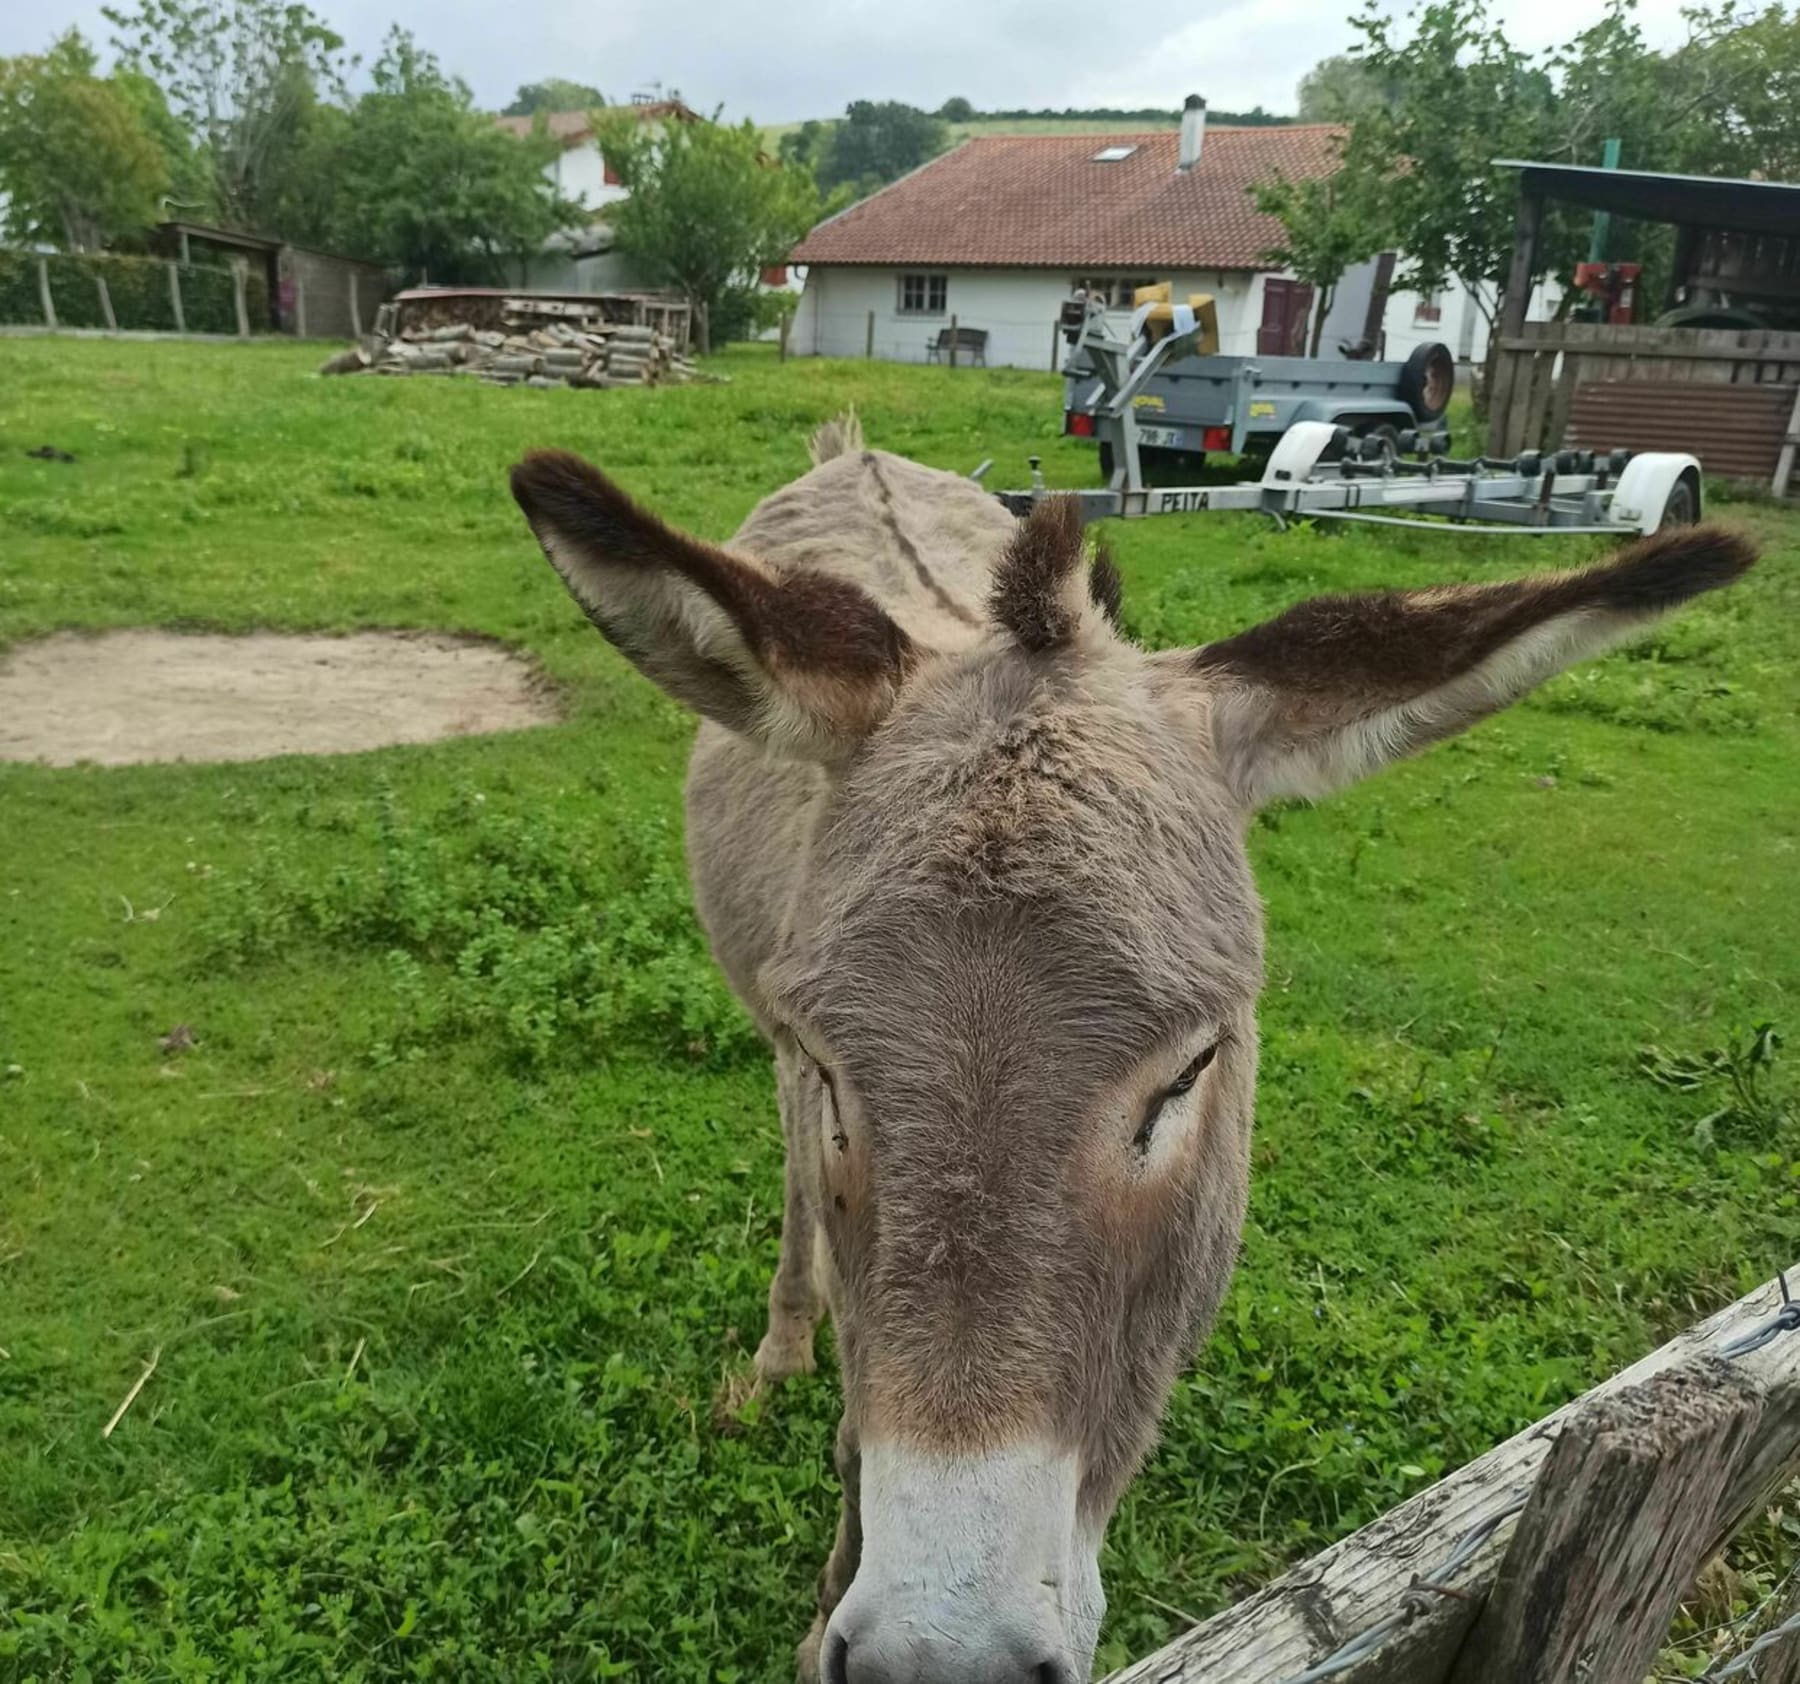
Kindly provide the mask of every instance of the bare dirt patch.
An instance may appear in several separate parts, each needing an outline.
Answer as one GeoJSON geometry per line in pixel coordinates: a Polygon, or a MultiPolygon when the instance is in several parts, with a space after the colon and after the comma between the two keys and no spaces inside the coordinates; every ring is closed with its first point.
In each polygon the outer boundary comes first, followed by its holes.
{"type": "Polygon", "coordinates": [[[522,728],[557,720],[553,698],[530,664],[494,643],[439,634],[359,633],[345,636],[189,635],[146,629],[89,635],[58,634],[19,646],[0,658],[0,758],[56,765],[244,761],[284,754],[332,754],[522,728]]]}

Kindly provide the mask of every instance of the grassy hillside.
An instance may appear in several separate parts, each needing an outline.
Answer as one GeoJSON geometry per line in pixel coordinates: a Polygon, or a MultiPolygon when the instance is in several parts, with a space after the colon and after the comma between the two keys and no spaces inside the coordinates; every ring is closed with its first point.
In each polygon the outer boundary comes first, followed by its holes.
{"type": "MultiPolygon", "coordinates": [[[[1056,484],[1093,483],[1092,453],[1060,436],[1052,376],[724,357],[731,385],[605,393],[492,389],[463,381],[314,380],[308,348],[30,341],[0,343],[0,647],[61,627],[444,627],[495,636],[529,653],[563,697],[566,722],[532,732],[336,758],[99,770],[0,765],[0,1680],[786,1680],[834,1522],[832,1366],[720,1424],[711,1401],[758,1340],[781,1199],[771,1076],[694,929],[680,858],[679,780],[692,726],[606,647],[557,586],[505,494],[506,467],[532,444],[584,450],[669,518],[716,539],[804,464],[807,431],[853,401],[873,442],[958,471],[994,456],[994,483],[1021,482],[1031,452],[1056,484]],[[156,1367],[110,1439],[101,1431],[155,1352],[156,1367]],[[192,1026],[191,1052],[158,1045],[174,1024],[192,1026]],[[75,464],[25,457],[48,441],[75,464]]],[[[1800,520],[1743,507],[1770,554],[1749,582],[1451,745],[1326,805],[1267,813],[1251,844],[1271,925],[1262,1094],[1245,1259],[1214,1336],[1176,1389],[1161,1449],[1120,1512],[1106,1550],[1108,1663],[1138,1654],[1546,1411],[1800,1253],[1793,1060],[1751,1068],[1754,1026],[1797,1031],[1800,934],[1800,520]],[[1657,1057],[1698,1063],[1691,1091],[1657,1057]]],[[[1321,590],[1507,575],[1589,553],[1523,541],[1275,530],[1250,517],[1193,517],[1118,528],[1129,625],[1158,646],[1222,635],[1321,590]]]]}

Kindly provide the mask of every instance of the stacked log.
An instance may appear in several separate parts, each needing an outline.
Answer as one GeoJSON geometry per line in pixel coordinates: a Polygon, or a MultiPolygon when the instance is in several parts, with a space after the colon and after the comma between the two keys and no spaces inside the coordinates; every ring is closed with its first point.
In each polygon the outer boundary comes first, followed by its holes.
{"type": "Polygon", "coordinates": [[[598,311],[542,300],[508,300],[502,315],[502,329],[482,329],[467,321],[400,327],[390,307],[384,307],[372,332],[357,346],[333,356],[319,370],[324,374],[371,373],[386,376],[462,376],[495,385],[525,385],[539,390],[563,386],[589,390],[721,380],[726,377],[705,374],[683,354],[674,338],[652,326],[608,321],[598,311]]]}

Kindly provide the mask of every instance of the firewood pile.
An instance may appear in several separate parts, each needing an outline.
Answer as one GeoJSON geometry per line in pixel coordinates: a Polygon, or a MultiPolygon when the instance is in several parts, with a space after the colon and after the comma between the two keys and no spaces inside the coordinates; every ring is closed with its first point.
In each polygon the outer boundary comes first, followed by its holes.
{"type": "Polygon", "coordinates": [[[721,380],[720,376],[704,374],[685,354],[674,337],[655,326],[608,320],[599,309],[548,299],[505,299],[498,328],[481,328],[464,319],[433,326],[417,323],[402,327],[393,306],[383,306],[373,331],[359,344],[330,358],[320,373],[463,376],[494,385],[599,389],[721,380]]]}

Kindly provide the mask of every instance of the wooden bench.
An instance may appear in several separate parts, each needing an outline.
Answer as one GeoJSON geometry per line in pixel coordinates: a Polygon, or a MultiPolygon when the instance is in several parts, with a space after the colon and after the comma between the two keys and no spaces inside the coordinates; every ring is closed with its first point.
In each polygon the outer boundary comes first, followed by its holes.
{"type": "Polygon", "coordinates": [[[966,360],[972,365],[985,366],[985,353],[988,336],[987,330],[957,326],[942,328],[934,338],[927,342],[928,362],[936,363],[947,357],[953,365],[959,360],[966,360]]]}

